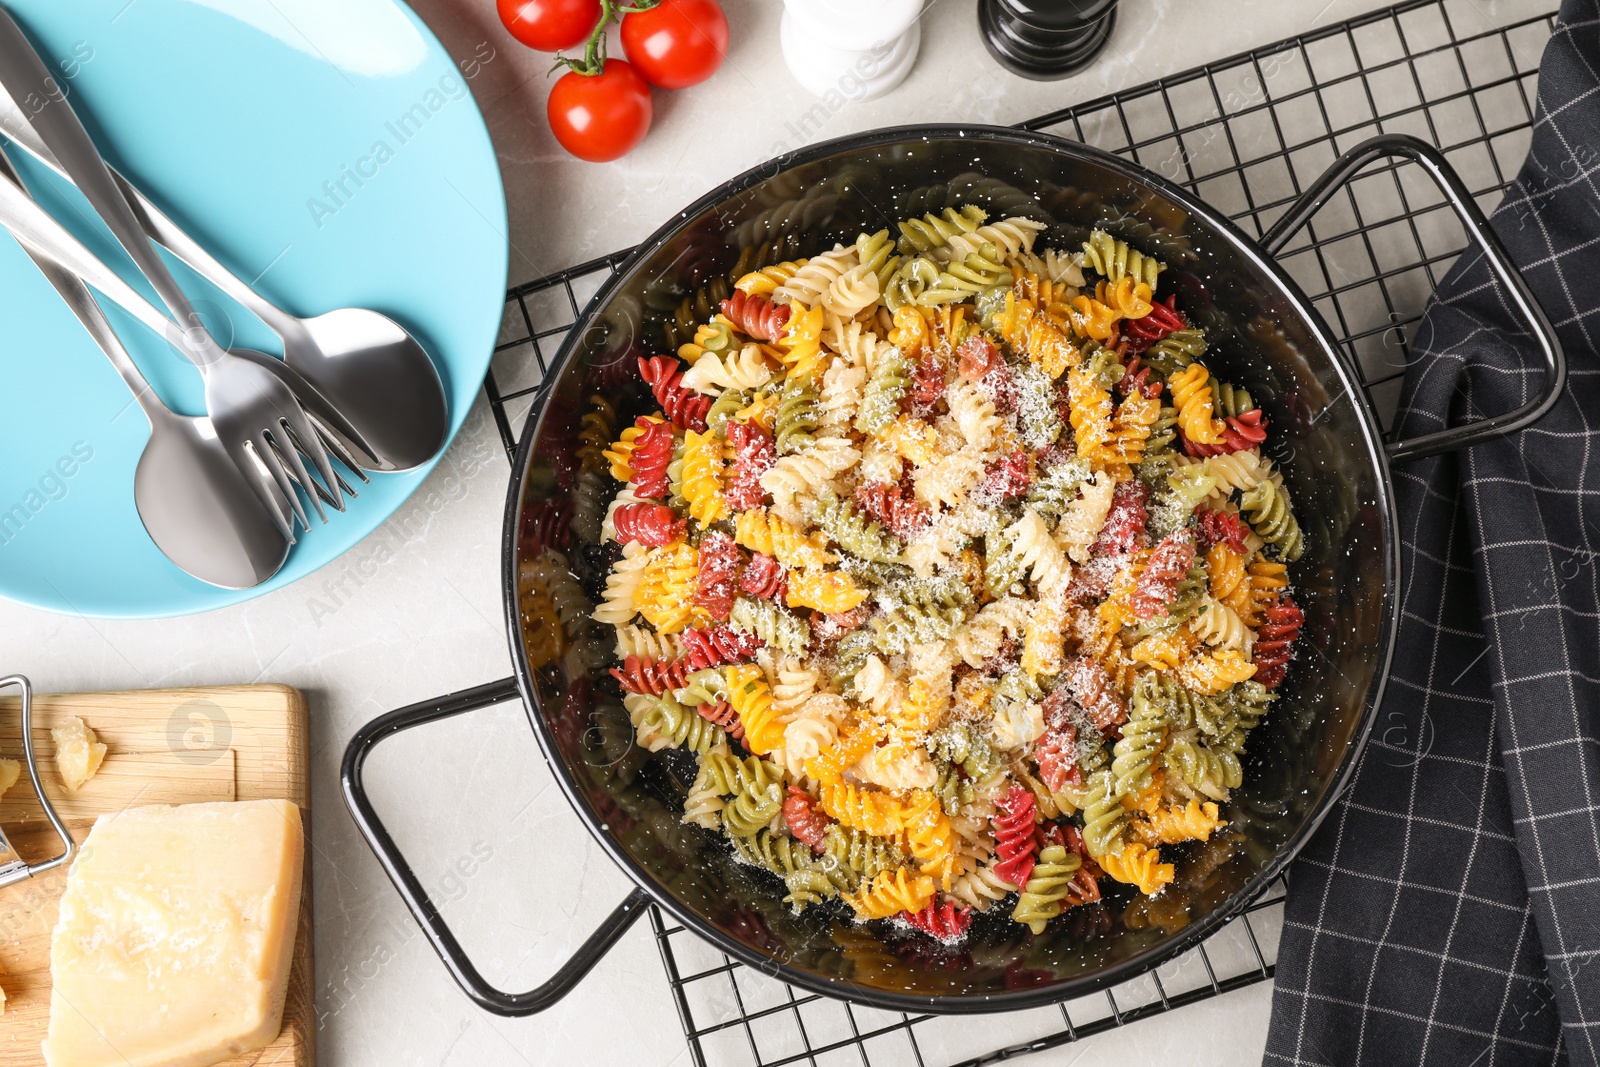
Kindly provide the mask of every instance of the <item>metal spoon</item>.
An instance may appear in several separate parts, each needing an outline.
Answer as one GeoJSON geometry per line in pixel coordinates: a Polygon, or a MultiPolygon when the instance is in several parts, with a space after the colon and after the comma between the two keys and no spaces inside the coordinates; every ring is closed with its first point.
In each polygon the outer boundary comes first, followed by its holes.
{"type": "MultiPolygon", "coordinates": [[[[298,318],[269,301],[220,262],[107,163],[145,232],[218,288],[253,313],[282,339],[286,362],[350,421],[341,426],[324,419],[367,470],[402,471],[428,462],[443,446],[449,430],[448,403],[436,368],[421,344],[391,318],[365,308],[343,308],[310,318],[298,318]]],[[[64,178],[68,176],[11,96],[0,89],[0,132],[64,178]]]]}
{"type": "MultiPolygon", "coordinates": [[[[13,98],[39,103],[25,116],[135,262],[184,330],[179,349],[202,371],[208,412],[224,448],[248,479],[255,479],[257,461],[264,464],[301,523],[309,524],[290,479],[309,487],[313,482],[300,457],[301,450],[313,461],[337,508],[342,508],[341,491],[327,454],[299,400],[281,380],[257,364],[223,350],[206,329],[152,243],[55,78],[9,13],[0,7],[0,81],[13,98]]],[[[278,499],[264,482],[253,487],[272,514],[278,499]]],[[[321,500],[312,493],[311,503],[325,523],[321,500]]]]}
{"type": "MultiPolygon", "coordinates": [[[[151,434],[137,465],[134,483],[135,504],[144,527],[157,547],[177,566],[202,581],[229,589],[249,588],[264,582],[282,568],[290,545],[224,449],[209,418],[180,416],[164,405],[133,362],[85,283],[53,259],[24,247],[34,262],[102,349],[134,395],[151,426],[151,434]]],[[[9,161],[0,153],[0,175],[21,189],[21,182],[9,161]]]]}

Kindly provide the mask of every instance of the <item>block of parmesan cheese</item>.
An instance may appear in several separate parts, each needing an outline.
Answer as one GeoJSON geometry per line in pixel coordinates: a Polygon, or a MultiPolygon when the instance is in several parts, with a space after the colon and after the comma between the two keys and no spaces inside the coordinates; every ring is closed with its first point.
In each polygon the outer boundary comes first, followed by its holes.
{"type": "Polygon", "coordinates": [[[303,837],[299,809],[287,800],[138,807],[98,818],[70,871],[51,950],[52,997],[43,1059],[52,1067],[203,1067],[267,1045],[279,1034],[297,923],[303,864],[303,837]]]}

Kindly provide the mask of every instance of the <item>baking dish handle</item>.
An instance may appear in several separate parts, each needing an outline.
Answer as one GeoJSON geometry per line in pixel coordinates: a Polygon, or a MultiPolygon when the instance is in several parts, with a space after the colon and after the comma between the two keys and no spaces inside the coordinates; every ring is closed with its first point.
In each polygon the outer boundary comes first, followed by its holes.
{"type": "Polygon", "coordinates": [[[523,993],[506,993],[485,980],[468,957],[374,811],[363,784],[363,766],[368,755],[382,741],[409,729],[520,698],[515,678],[507,678],[379,715],[357,732],[345,750],[341,771],[341,786],[345,802],[357,826],[437,954],[459,986],[476,1005],[492,1013],[512,1017],[528,1016],[546,1010],[569,993],[643,913],[650,897],[636,887],[557,971],[545,983],[523,993]]]}
{"type": "Polygon", "coordinates": [[[1549,412],[1565,387],[1567,368],[1564,351],[1554,329],[1472,195],[1443,154],[1431,144],[1410,135],[1388,134],[1370,138],[1343,154],[1262,237],[1261,245],[1275,257],[1289,241],[1334,194],[1370,163],[1379,159],[1404,159],[1419,164],[1441,190],[1540,348],[1543,373],[1539,394],[1517,409],[1409,439],[1389,442],[1386,449],[1392,462],[1411,460],[1463,448],[1524,429],[1549,412]]]}

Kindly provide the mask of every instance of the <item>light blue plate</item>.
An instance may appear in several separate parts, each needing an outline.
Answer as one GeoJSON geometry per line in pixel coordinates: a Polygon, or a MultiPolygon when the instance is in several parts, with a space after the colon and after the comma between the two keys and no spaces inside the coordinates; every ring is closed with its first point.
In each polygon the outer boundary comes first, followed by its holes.
{"type": "MultiPolygon", "coordinates": [[[[241,276],[289,311],[306,316],[342,306],[368,307],[393,317],[418,337],[440,367],[456,432],[460,428],[489,362],[501,315],[508,261],[505,204],[496,158],[470,91],[471,78],[496,57],[488,46],[458,67],[418,17],[392,0],[5,0],[57,70],[107,158],[241,276]]],[[[429,471],[373,476],[347,510],[303,535],[278,576],[254,590],[224,591],[190,578],[163,557],[144,532],[133,501],[133,476],[150,428],[110,364],[15,243],[0,233],[0,596],[56,612],[107,618],[150,618],[199,612],[238,602],[293,582],[348,551],[397,509],[429,471]]],[[[159,393],[181,413],[203,414],[199,375],[174,351],[113,308],[112,320],[159,393]]],[[[74,190],[65,189],[10,152],[42,203],[132,281],[134,268],[74,190]]],[[[280,354],[282,346],[264,326],[185,269],[177,273],[221,342],[280,354]]]]}

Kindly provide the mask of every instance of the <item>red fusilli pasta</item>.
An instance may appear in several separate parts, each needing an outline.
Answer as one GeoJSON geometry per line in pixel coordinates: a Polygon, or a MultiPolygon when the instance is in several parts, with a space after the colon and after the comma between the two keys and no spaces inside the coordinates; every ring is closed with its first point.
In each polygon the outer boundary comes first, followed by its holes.
{"type": "Polygon", "coordinates": [[[670,493],[668,470],[674,452],[674,437],[671,425],[664,422],[653,422],[642,416],[635,423],[642,431],[636,440],[630,458],[637,495],[644,498],[663,499],[670,493]]]}
{"type": "Polygon", "coordinates": [[[834,821],[821,811],[817,799],[804,789],[794,785],[790,785],[782,807],[783,819],[791,834],[818,854],[824,851],[823,839],[826,828],[834,821]]]}
{"type": "Polygon", "coordinates": [[[732,322],[736,328],[754,340],[768,342],[775,342],[782,338],[792,310],[786,305],[776,304],[764,295],[750,294],[737,290],[721,303],[721,313],[732,322]]]}
{"type": "Polygon", "coordinates": [[[1064,686],[1078,706],[1082,708],[1094,724],[1103,734],[1110,735],[1128,720],[1128,708],[1109,675],[1100,664],[1085,656],[1071,658],[1065,664],[1062,678],[1064,686]]]}
{"type": "Polygon", "coordinates": [[[782,601],[786,598],[788,582],[786,568],[772,557],[756,551],[744,568],[739,581],[739,590],[757,598],[782,601]]]}
{"type": "Polygon", "coordinates": [[[730,508],[739,511],[761,507],[764,501],[764,493],[759,480],[775,463],[775,452],[773,438],[762,426],[753,422],[747,423],[730,420],[727,425],[727,438],[736,451],[731,479],[725,489],[725,497],[730,508]]]}
{"type": "Polygon", "coordinates": [[[681,384],[684,372],[682,364],[674,357],[657,355],[646,359],[641,357],[638,364],[641,375],[650,387],[653,395],[666,417],[679,428],[701,432],[706,430],[705,420],[713,398],[692,392],[681,384]]]}
{"type": "Polygon", "coordinates": [[[1196,552],[1193,534],[1185,527],[1166,536],[1152,552],[1146,567],[1139,576],[1131,601],[1133,612],[1139,619],[1149,619],[1173,601],[1178,585],[1193,564],[1196,552]]]}
{"type": "Polygon", "coordinates": [[[522,532],[522,549],[525,557],[532,557],[547,549],[564,550],[571,546],[572,536],[570,525],[570,505],[568,501],[545,499],[529,506],[524,514],[522,532]]]}
{"type": "Polygon", "coordinates": [[[865,624],[871,616],[872,607],[868,601],[848,611],[832,613],[814,612],[811,616],[810,623],[813,633],[820,642],[830,643],[865,624]]]}
{"type": "MultiPolygon", "coordinates": [[[[1054,794],[1069,786],[1078,787],[1082,785],[1083,777],[1076,760],[1076,744],[1077,728],[1066,716],[1063,709],[1053,715],[1046,711],[1046,732],[1039,739],[1035,751],[1040,777],[1054,794]]],[[[1055,690],[1049,696],[1055,697],[1062,690],[1055,690]]]]}
{"type": "Polygon", "coordinates": [[[669,660],[657,660],[631,655],[624,660],[621,668],[613,668],[609,671],[626,692],[650,695],[660,695],[670,690],[682,688],[687,684],[687,677],[694,669],[685,657],[669,660]]]}
{"type": "Polygon", "coordinates": [[[1006,415],[1017,411],[1020,400],[1020,392],[1013,374],[1009,366],[1001,362],[978,382],[979,388],[990,401],[994,404],[997,414],[1006,415]]]}
{"type": "Polygon", "coordinates": [[[1199,548],[1206,551],[1217,544],[1225,544],[1236,553],[1243,555],[1247,538],[1249,534],[1249,528],[1237,513],[1221,512],[1203,507],[1196,510],[1199,548]]]}
{"type": "Polygon", "coordinates": [[[745,736],[745,729],[742,721],[733,707],[727,700],[719,700],[695,705],[695,710],[703,718],[724,730],[733,741],[742,742],[745,736]]]}
{"type": "Polygon", "coordinates": [[[681,539],[686,532],[687,520],[678,517],[672,509],[664,505],[646,503],[622,504],[613,512],[612,521],[616,531],[618,541],[624,544],[635,541],[649,547],[660,547],[681,539]]]}
{"type": "Polygon", "coordinates": [[[979,382],[986,378],[996,368],[1004,366],[999,350],[993,343],[980,334],[974,334],[962,343],[957,349],[958,371],[963,378],[973,382],[979,382]]]}
{"type": "Polygon", "coordinates": [[[1168,296],[1164,302],[1154,302],[1149,314],[1140,319],[1126,320],[1122,323],[1122,335],[1130,351],[1135,354],[1142,353],[1153,344],[1177,330],[1187,328],[1187,318],[1176,309],[1176,296],[1168,296]]]}
{"type": "Polygon", "coordinates": [[[736,631],[726,626],[719,625],[701,629],[684,630],[679,636],[685,657],[695,671],[749,660],[764,644],[755,634],[736,631]]]}
{"type": "Polygon", "coordinates": [[[1101,557],[1126,555],[1138,545],[1146,527],[1149,490],[1147,484],[1137,478],[1117,483],[1113,493],[1111,509],[1093,547],[1092,554],[1101,557]]]}
{"type": "Polygon", "coordinates": [[[988,468],[983,479],[975,491],[983,499],[997,501],[1025,494],[1033,482],[1027,454],[1021,449],[1003,456],[988,468]]]}
{"type": "Polygon", "coordinates": [[[1159,399],[1161,384],[1159,380],[1152,380],[1152,372],[1150,368],[1141,366],[1139,356],[1130,354],[1123,360],[1124,374],[1115,384],[1115,389],[1119,396],[1124,398],[1137,392],[1143,392],[1155,398],[1159,399]],[[1148,392],[1153,384],[1156,388],[1153,393],[1148,392]]]}
{"type": "Polygon", "coordinates": [[[1068,892],[1065,906],[1070,907],[1095,902],[1102,897],[1098,882],[1103,872],[1094,859],[1089,855],[1080,830],[1075,825],[1060,826],[1061,844],[1080,858],[1080,868],[1075,872],[1073,883],[1068,892]]]}
{"type": "Polygon", "coordinates": [[[1303,612],[1289,595],[1284,595],[1274,599],[1263,611],[1263,621],[1257,632],[1253,661],[1258,668],[1254,678],[1269,690],[1276,688],[1284,679],[1293,650],[1304,620],[1303,612]]]}
{"type": "Polygon", "coordinates": [[[919,912],[901,912],[898,918],[917,930],[943,941],[953,941],[959,939],[970,929],[975,913],[971,907],[959,907],[947,897],[941,902],[936,900],[919,912]]]}
{"type": "Polygon", "coordinates": [[[901,539],[909,540],[924,530],[932,519],[931,510],[898,485],[880,481],[867,483],[858,487],[855,494],[857,502],[868,515],[901,539]]]}
{"type": "Polygon", "coordinates": [[[914,366],[909,396],[912,414],[919,418],[928,418],[945,392],[944,371],[937,357],[931,351],[924,353],[914,366]]]}
{"type": "Polygon", "coordinates": [[[723,532],[714,530],[706,534],[699,547],[697,580],[693,601],[715,618],[721,620],[727,620],[737,593],[737,579],[743,560],[743,554],[732,538],[723,532]]]}
{"type": "Polygon", "coordinates": [[[1015,886],[1022,887],[1026,885],[1035,863],[1038,841],[1034,831],[1036,804],[1033,793],[1023,785],[1014,783],[997,805],[997,812],[993,819],[996,840],[994,872],[1000,877],[1015,886]]]}
{"type": "Polygon", "coordinates": [[[1210,445],[1198,443],[1182,437],[1180,429],[1179,433],[1186,454],[1196,458],[1223,455],[1258,447],[1266,440],[1268,424],[1261,410],[1257,408],[1243,413],[1237,417],[1229,417],[1224,420],[1223,440],[1217,444],[1210,445]]]}

